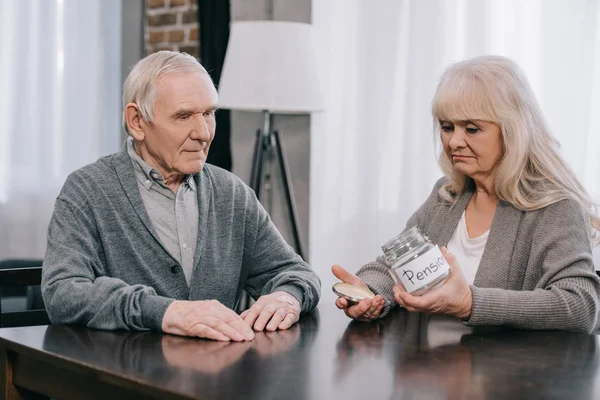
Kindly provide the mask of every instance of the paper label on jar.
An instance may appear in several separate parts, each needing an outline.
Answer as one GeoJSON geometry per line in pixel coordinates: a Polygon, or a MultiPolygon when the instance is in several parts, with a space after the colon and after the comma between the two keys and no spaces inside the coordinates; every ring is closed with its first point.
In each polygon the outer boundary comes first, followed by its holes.
{"type": "Polygon", "coordinates": [[[407,292],[411,293],[434,281],[435,279],[449,271],[449,265],[438,246],[436,245],[427,252],[421,255],[421,256],[398,268],[398,263],[394,264],[392,268],[395,274],[404,286],[407,292]]]}

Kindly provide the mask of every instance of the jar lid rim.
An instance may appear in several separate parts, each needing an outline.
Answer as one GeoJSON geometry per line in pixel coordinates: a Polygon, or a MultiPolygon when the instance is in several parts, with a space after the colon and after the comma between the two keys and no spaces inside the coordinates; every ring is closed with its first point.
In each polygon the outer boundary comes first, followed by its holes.
{"type": "Polygon", "coordinates": [[[405,230],[399,234],[395,236],[382,245],[381,247],[384,252],[390,249],[399,245],[404,245],[410,242],[410,235],[419,235],[417,236],[426,240],[426,238],[421,229],[417,226],[414,226],[405,230]]]}

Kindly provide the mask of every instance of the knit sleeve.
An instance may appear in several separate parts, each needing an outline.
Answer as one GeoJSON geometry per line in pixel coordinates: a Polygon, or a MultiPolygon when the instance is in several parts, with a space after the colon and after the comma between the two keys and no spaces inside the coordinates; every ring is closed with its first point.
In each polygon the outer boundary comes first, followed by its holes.
{"type": "MultiPolygon", "coordinates": [[[[586,223],[578,204],[570,200],[564,200],[546,207],[532,239],[532,250],[527,262],[537,264],[535,269],[541,271],[538,283],[534,290],[525,291],[472,287],[472,314],[466,324],[471,325],[503,325],[528,329],[556,329],[586,332],[593,332],[596,327],[598,312],[598,296],[600,289],[600,280],[596,274],[592,258],[591,244],[587,234],[586,223]]],[[[523,265],[515,268],[527,267],[523,265]]]]}

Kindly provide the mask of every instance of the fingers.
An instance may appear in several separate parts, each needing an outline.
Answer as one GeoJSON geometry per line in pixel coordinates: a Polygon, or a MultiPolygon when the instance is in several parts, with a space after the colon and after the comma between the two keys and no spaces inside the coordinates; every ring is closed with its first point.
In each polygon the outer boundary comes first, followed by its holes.
{"type": "Polygon", "coordinates": [[[393,288],[395,298],[397,302],[409,311],[414,312],[430,312],[432,306],[435,302],[435,296],[437,296],[435,293],[436,289],[421,296],[414,296],[401,289],[397,284],[393,288]]]}
{"type": "Polygon", "coordinates": [[[252,340],[254,337],[254,333],[241,317],[232,310],[220,303],[212,300],[209,304],[211,305],[212,313],[208,315],[203,319],[203,323],[220,332],[235,341],[252,340]]]}
{"type": "Polygon", "coordinates": [[[286,317],[284,319],[280,324],[278,328],[281,330],[286,330],[288,329],[297,321],[298,317],[292,313],[288,313],[286,317]]]}
{"type": "Polygon", "coordinates": [[[374,317],[378,318],[382,312],[385,305],[384,301],[381,301],[380,305],[377,308],[374,313],[373,312],[374,317]]]}
{"type": "Polygon", "coordinates": [[[445,246],[441,248],[441,251],[444,257],[448,263],[449,264],[451,273],[455,271],[458,267],[459,268],[455,258],[454,255],[449,252],[445,246]]]}
{"type": "Polygon", "coordinates": [[[343,282],[350,283],[366,287],[366,286],[362,280],[356,276],[350,273],[340,266],[338,265],[333,265],[332,268],[332,273],[339,279],[343,282]]]}
{"type": "Polygon", "coordinates": [[[372,313],[379,307],[382,302],[383,304],[383,298],[379,295],[376,296],[376,297],[372,299],[371,304],[368,310],[367,309],[367,313],[371,314],[372,313]]]}
{"type": "MultiPolygon", "coordinates": [[[[340,297],[337,298],[335,303],[338,308],[344,310],[347,316],[354,319],[373,319],[377,317],[383,308],[383,300],[381,296],[377,296],[373,299],[365,299],[357,304],[351,302],[344,298],[340,297]],[[379,313],[375,313],[378,308],[380,308],[379,313]]],[[[358,285],[364,287],[368,287],[361,279],[345,270],[345,269],[338,265],[332,265],[332,273],[343,282],[358,285]]]]}
{"type": "Polygon", "coordinates": [[[262,309],[256,321],[253,326],[256,331],[263,331],[265,328],[268,322],[276,311],[276,308],[272,306],[268,305],[262,309]]]}
{"type": "Polygon", "coordinates": [[[409,294],[405,291],[398,287],[398,285],[393,286],[394,297],[398,304],[399,304],[408,310],[410,311],[412,310],[408,309],[412,307],[411,303],[411,299],[408,297],[414,297],[409,294]]]}
{"type": "Polygon", "coordinates": [[[361,319],[371,321],[378,318],[383,308],[384,302],[382,297],[380,296],[376,296],[375,298],[371,300],[371,303],[369,307],[366,311],[362,316],[361,319]]]}
{"type": "Polygon", "coordinates": [[[349,303],[347,299],[340,297],[338,297],[335,304],[340,309],[344,309],[348,308],[350,304],[349,303]]]}
{"type": "Polygon", "coordinates": [[[221,305],[213,314],[205,316],[202,321],[191,327],[190,332],[193,336],[203,337],[218,340],[230,340],[237,341],[252,340],[254,337],[254,333],[246,323],[233,311],[221,305]]]}
{"type": "Polygon", "coordinates": [[[168,307],[163,318],[163,332],[184,336],[193,336],[222,341],[237,341],[252,340],[254,337],[254,331],[245,323],[243,319],[232,310],[215,300],[207,300],[203,301],[175,301],[168,307]]]}
{"type": "Polygon", "coordinates": [[[243,319],[232,310],[217,301],[207,301],[205,304],[208,309],[199,322],[199,323],[207,326],[221,333],[231,339],[235,341],[252,340],[254,337],[254,332],[244,323],[243,319]]]}
{"type": "Polygon", "coordinates": [[[372,300],[371,305],[365,314],[370,318],[374,319],[378,317],[381,312],[383,308],[384,304],[383,298],[379,295],[378,295],[372,300]]]}
{"type": "Polygon", "coordinates": [[[254,326],[256,320],[260,314],[260,306],[256,302],[250,309],[243,312],[241,316],[246,324],[250,327],[254,326]]]}
{"type": "Polygon", "coordinates": [[[442,253],[450,266],[450,271],[448,281],[444,285],[449,282],[460,282],[460,286],[464,286],[468,284],[464,277],[462,270],[454,255],[448,251],[446,247],[441,248],[442,253]]]}
{"type": "Polygon", "coordinates": [[[455,257],[450,253],[446,247],[442,247],[441,251],[450,268],[450,273],[448,278],[445,282],[420,296],[414,296],[408,293],[398,285],[393,286],[394,297],[397,302],[409,311],[423,312],[429,314],[440,314],[454,316],[464,319],[470,317],[472,306],[472,297],[471,288],[469,284],[466,280],[455,257]]]}
{"type": "Polygon", "coordinates": [[[364,317],[364,315],[369,309],[371,307],[372,299],[364,299],[355,305],[351,306],[345,310],[346,314],[351,318],[356,319],[360,319],[364,317]]]}
{"type": "Polygon", "coordinates": [[[283,292],[275,292],[268,295],[265,295],[258,299],[246,316],[246,322],[257,331],[262,331],[266,329],[270,331],[276,331],[282,324],[286,329],[298,320],[301,310],[301,306],[299,301],[287,293],[283,292]]]}
{"type": "Polygon", "coordinates": [[[284,292],[275,292],[268,295],[261,296],[253,306],[248,310],[242,313],[244,322],[255,331],[264,331],[262,330],[274,331],[278,329],[287,329],[298,320],[301,309],[298,301],[290,295],[284,292]],[[285,328],[280,328],[282,326],[285,328]]]}
{"type": "Polygon", "coordinates": [[[269,331],[276,331],[279,326],[288,313],[285,309],[281,308],[279,308],[279,309],[273,313],[267,325],[266,326],[266,330],[269,331]]]}
{"type": "Polygon", "coordinates": [[[354,305],[354,303],[350,304],[345,298],[338,298],[336,301],[336,306],[340,309],[344,310],[347,316],[353,319],[366,321],[377,319],[385,307],[385,303],[382,296],[378,295],[372,299],[364,299],[354,305]]]}
{"type": "Polygon", "coordinates": [[[445,246],[443,246],[442,248],[441,246],[441,251],[444,256],[449,263],[450,264],[451,264],[456,261],[455,257],[449,252],[445,246]]]}
{"type": "Polygon", "coordinates": [[[212,328],[209,326],[202,324],[198,324],[190,329],[189,334],[190,336],[194,336],[209,339],[220,341],[231,341],[230,337],[217,330],[212,328]]]}
{"type": "Polygon", "coordinates": [[[237,341],[242,341],[245,339],[245,335],[235,327],[235,321],[231,321],[231,325],[223,320],[216,319],[215,321],[210,321],[210,327],[228,337],[232,340],[237,341]]]}
{"type": "Polygon", "coordinates": [[[254,333],[250,326],[240,317],[232,311],[231,311],[233,315],[226,322],[228,326],[230,326],[243,336],[242,340],[254,340],[254,333]]]}

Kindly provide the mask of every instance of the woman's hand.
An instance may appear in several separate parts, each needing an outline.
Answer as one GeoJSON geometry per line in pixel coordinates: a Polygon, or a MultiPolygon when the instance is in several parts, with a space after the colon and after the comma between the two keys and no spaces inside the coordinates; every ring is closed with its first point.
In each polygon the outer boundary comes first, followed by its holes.
{"type": "MultiPolygon", "coordinates": [[[[338,297],[336,301],[336,306],[344,311],[347,316],[353,319],[366,322],[377,319],[383,310],[384,304],[383,298],[378,294],[374,299],[364,299],[357,303],[353,303],[342,297],[338,297]]],[[[332,265],[332,271],[335,276],[343,282],[357,285],[368,288],[366,284],[359,278],[337,265],[332,265]]]]}
{"type": "Polygon", "coordinates": [[[454,256],[448,252],[446,248],[442,247],[441,251],[448,262],[450,266],[450,273],[448,279],[443,285],[432,290],[420,296],[413,296],[405,291],[401,286],[395,285],[393,289],[395,298],[398,303],[409,311],[423,312],[429,314],[439,314],[455,316],[461,319],[466,320],[470,317],[472,304],[472,292],[454,256]]]}

